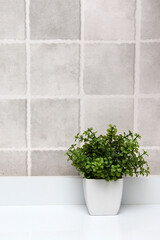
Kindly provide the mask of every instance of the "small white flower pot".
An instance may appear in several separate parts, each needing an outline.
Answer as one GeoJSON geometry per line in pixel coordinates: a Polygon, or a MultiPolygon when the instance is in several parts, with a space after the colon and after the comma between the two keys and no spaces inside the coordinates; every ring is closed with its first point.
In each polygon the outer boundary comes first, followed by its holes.
{"type": "Polygon", "coordinates": [[[116,181],[110,181],[108,182],[103,179],[83,179],[83,181],[84,195],[87,207],[90,215],[115,215],[118,213],[121,203],[123,188],[123,179],[120,179],[116,181]]]}

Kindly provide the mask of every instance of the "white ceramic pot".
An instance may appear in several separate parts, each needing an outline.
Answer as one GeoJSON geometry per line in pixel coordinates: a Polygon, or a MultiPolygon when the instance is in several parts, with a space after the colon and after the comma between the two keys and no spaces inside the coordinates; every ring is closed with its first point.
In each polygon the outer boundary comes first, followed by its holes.
{"type": "Polygon", "coordinates": [[[123,179],[120,179],[116,181],[110,181],[108,182],[103,179],[83,179],[83,181],[84,195],[87,207],[90,215],[115,215],[118,213],[121,203],[123,188],[123,179]]]}

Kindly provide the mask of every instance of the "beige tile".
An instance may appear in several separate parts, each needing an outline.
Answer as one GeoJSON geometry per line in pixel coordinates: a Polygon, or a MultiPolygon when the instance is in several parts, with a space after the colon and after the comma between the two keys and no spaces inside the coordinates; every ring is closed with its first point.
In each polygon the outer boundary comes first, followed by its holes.
{"type": "Polygon", "coordinates": [[[0,141],[0,147],[3,148],[17,147],[18,148],[22,147],[22,148],[26,146],[26,102],[23,100],[0,100],[0,136],[1,134],[0,141]]]}
{"type": "Polygon", "coordinates": [[[32,100],[31,111],[32,120],[31,118],[32,130],[32,147],[68,147],[72,143],[77,132],[79,132],[79,100],[75,99],[62,99],[60,100],[56,99],[54,100],[32,100]]]}
{"type": "Polygon", "coordinates": [[[160,93],[160,44],[156,43],[152,44],[147,44],[141,44],[141,48],[140,67],[140,93],[149,94],[156,94],[160,93]]]}
{"type": "Polygon", "coordinates": [[[96,98],[98,99],[86,99],[84,104],[85,110],[85,117],[84,115],[85,121],[85,128],[92,127],[99,133],[101,133],[105,134],[109,124],[116,124],[119,131],[123,133],[124,131],[128,132],[128,130],[133,130],[133,99],[110,98],[104,99],[100,99],[96,98]]]}
{"type": "Polygon", "coordinates": [[[0,176],[26,176],[27,174],[27,156],[26,152],[0,152],[0,176]]]}
{"type": "Polygon", "coordinates": [[[0,47],[0,95],[21,95],[21,96],[26,94],[26,62],[25,45],[23,44],[12,44],[14,45],[6,44],[1,44],[0,47]]]}
{"type": "Polygon", "coordinates": [[[84,60],[84,90],[86,94],[97,94],[101,95],[114,94],[133,94],[134,82],[134,45],[130,44],[126,45],[126,44],[122,45],[114,44],[107,44],[89,45],[85,45],[84,60]]]}
{"type": "Polygon", "coordinates": [[[84,1],[84,31],[85,39],[90,40],[132,40],[134,39],[135,31],[135,8],[136,8],[135,4],[136,0],[129,0],[131,1],[125,0],[86,0],[88,1],[84,1]]]}
{"type": "Polygon", "coordinates": [[[78,94],[79,90],[79,46],[75,44],[72,45],[68,44],[54,44],[50,45],[46,44],[31,45],[31,87],[32,95],[48,96],[67,95],[74,95],[78,94]]]}
{"type": "Polygon", "coordinates": [[[33,0],[35,1],[31,1],[30,11],[31,33],[31,38],[34,39],[79,39],[80,31],[80,7],[79,0],[45,0],[33,0]]]}
{"type": "Polygon", "coordinates": [[[0,0],[0,39],[12,39],[21,40],[25,38],[25,0],[0,0]]]}
{"type": "Polygon", "coordinates": [[[65,156],[65,152],[63,151],[39,151],[40,152],[36,151],[32,152],[32,175],[35,176],[72,176],[79,175],[76,169],[72,166],[71,167],[71,163],[67,161],[67,156],[65,156]]]}
{"type": "Polygon", "coordinates": [[[160,175],[160,150],[152,150],[148,149],[150,150],[146,150],[149,156],[150,157],[145,157],[146,162],[147,161],[150,168],[150,174],[153,175],[160,175]]]}
{"type": "Polygon", "coordinates": [[[159,26],[160,18],[160,1],[158,0],[142,0],[142,7],[141,27],[141,31],[142,39],[159,39],[160,37],[160,24],[159,26]]]}
{"type": "Polygon", "coordinates": [[[159,97],[158,99],[154,98],[156,99],[139,99],[138,112],[138,131],[142,136],[141,144],[144,146],[159,146],[160,144],[160,101],[159,97]]]}

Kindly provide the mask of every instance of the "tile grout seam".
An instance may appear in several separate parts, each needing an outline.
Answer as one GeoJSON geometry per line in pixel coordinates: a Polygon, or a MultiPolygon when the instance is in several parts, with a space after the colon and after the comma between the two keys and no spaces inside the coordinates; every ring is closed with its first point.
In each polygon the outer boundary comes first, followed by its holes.
{"type": "MultiPolygon", "coordinates": [[[[81,40],[65,40],[61,39],[45,40],[29,40],[31,39],[25,40],[11,40],[8,39],[4,40],[0,40],[0,44],[26,44],[27,40],[30,44],[80,44],[81,46],[81,40]]],[[[119,45],[124,44],[136,44],[136,41],[134,40],[100,40],[83,40],[83,44],[117,44],[119,45]]],[[[142,43],[160,43],[160,39],[145,39],[141,40],[140,38],[139,42],[142,43]]]]}
{"type": "Polygon", "coordinates": [[[83,77],[84,69],[84,15],[83,17],[84,11],[83,4],[83,0],[81,0],[80,3],[80,20],[81,18],[80,27],[80,40],[81,38],[80,43],[80,82],[79,84],[80,88],[79,92],[80,90],[80,113],[79,117],[80,129],[79,129],[81,133],[83,132],[84,128],[84,105],[83,100],[84,102],[83,95],[84,97],[83,83],[83,79],[84,75],[83,77]]]}
{"type": "MultiPolygon", "coordinates": [[[[108,98],[134,98],[134,94],[126,95],[128,94],[123,94],[99,95],[91,95],[83,94],[84,97],[88,99],[92,99],[91,98],[95,99],[99,98],[103,99],[108,98]]],[[[81,95],[69,96],[70,95],[66,96],[65,95],[61,96],[49,96],[45,95],[47,96],[30,96],[30,99],[35,99],[41,100],[50,99],[52,100],[57,99],[61,100],[66,99],[80,99],[81,97],[81,95]]],[[[20,100],[27,99],[27,96],[21,96],[17,95],[17,96],[0,95],[0,100],[20,100]]],[[[138,94],[137,97],[140,98],[160,98],[160,94],[138,94]]]]}
{"type": "Polygon", "coordinates": [[[134,72],[135,70],[134,79],[135,79],[134,84],[134,122],[133,120],[134,128],[134,132],[137,132],[138,128],[138,98],[139,88],[140,70],[140,42],[141,20],[141,0],[137,0],[136,3],[136,11],[135,15],[136,27],[136,36],[135,53],[135,67],[134,72]]]}
{"type": "Polygon", "coordinates": [[[30,95],[30,40],[30,21],[29,17],[30,5],[30,0],[26,0],[26,66],[27,64],[26,69],[27,87],[27,113],[26,117],[27,125],[26,129],[27,143],[27,168],[28,176],[31,176],[31,105],[30,100],[31,102],[30,95]]]}
{"type": "MultiPolygon", "coordinates": [[[[39,147],[34,147],[29,149],[31,150],[29,151],[64,151],[68,150],[68,147],[41,147],[43,148],[39,147]]],[[[0,148],[0,152],[27,152],[28,150],[28,148],[0,148]]],[[[145,149],[156,150],[160,150],[160,146],[140,146],[140,149],[145,149]]]]}

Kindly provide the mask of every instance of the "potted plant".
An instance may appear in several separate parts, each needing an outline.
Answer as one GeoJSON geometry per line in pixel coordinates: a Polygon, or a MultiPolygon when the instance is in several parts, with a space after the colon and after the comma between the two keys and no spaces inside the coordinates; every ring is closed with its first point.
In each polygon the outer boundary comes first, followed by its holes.
{"type": "Polygon", "coordinates": [[[148,155],[146,151],[142,150],[142,153],[139,149],[138,139],[141,139],[140,135],[136,133],[134,135],[130,130],[128,134],[117,134],[117,129],[115,125],[109,125],[106,135],[101,135],[97,136],[97,132],[94,132],[92,128],[88,128],[83,134],[78,133],[75,137],[75,141],[78,141],[78,144],[73,144],[68,150],[66,154],[68,157],[68,161],[71,160],[74,167],[79,171],[83,178],[83,182],[84,194],[86,203],[88,210],[91,215],[116,215],[119,210],[121,202],[123,186],[123,177],[128,176],[135,176],[144,175],[148,176],[149,172],[149,168],[144,156],[148,155]]]}

